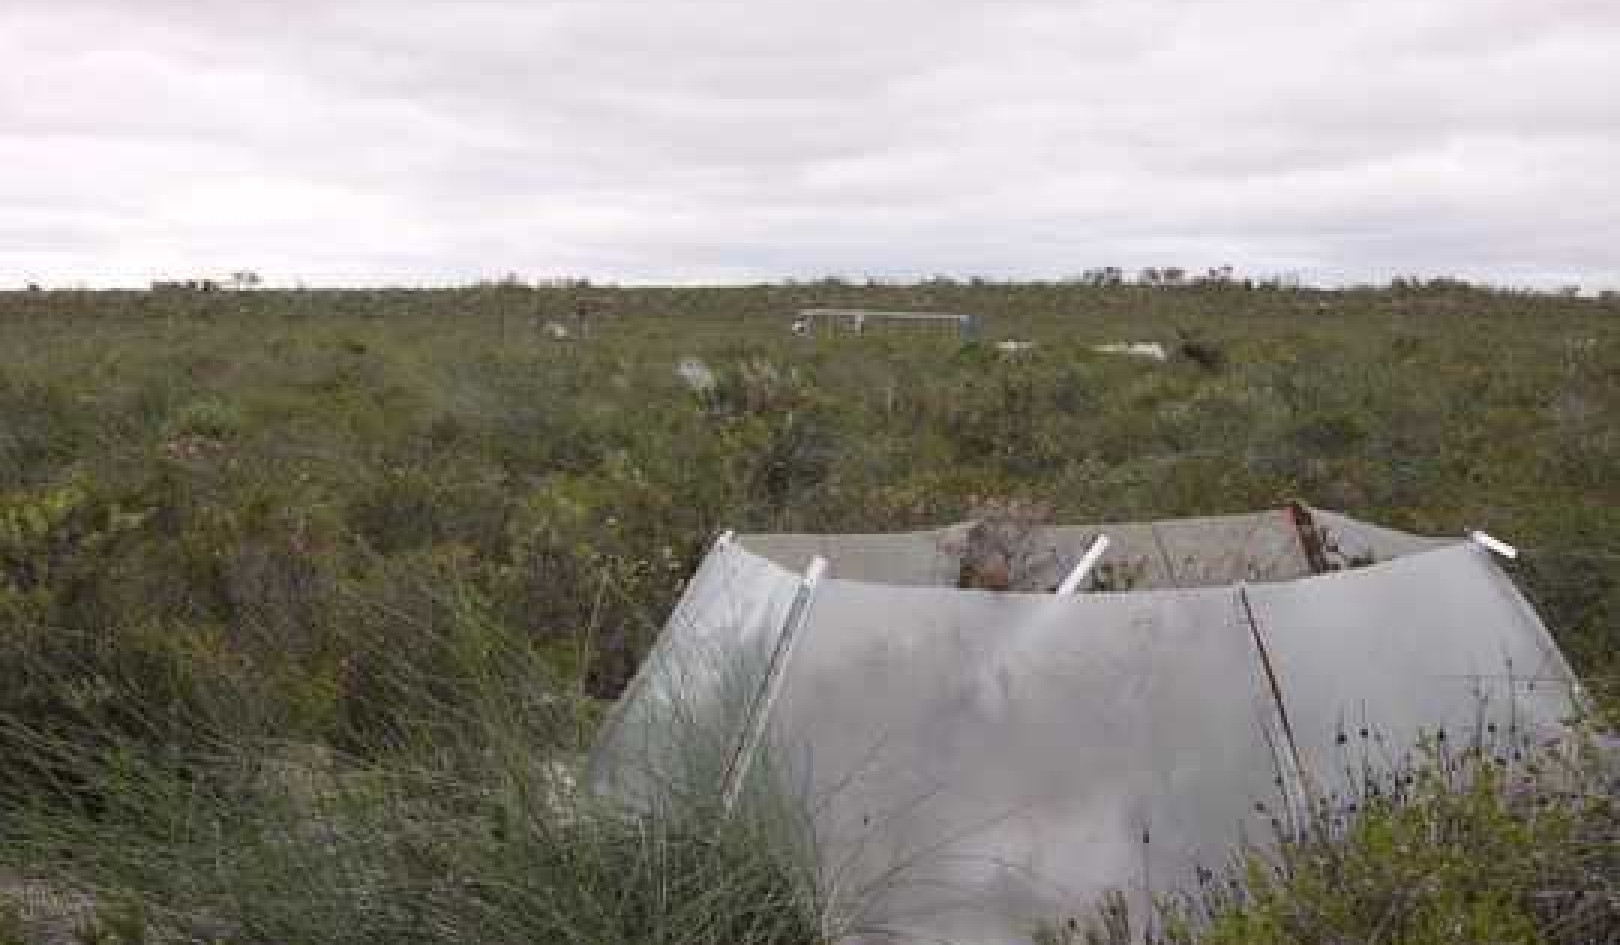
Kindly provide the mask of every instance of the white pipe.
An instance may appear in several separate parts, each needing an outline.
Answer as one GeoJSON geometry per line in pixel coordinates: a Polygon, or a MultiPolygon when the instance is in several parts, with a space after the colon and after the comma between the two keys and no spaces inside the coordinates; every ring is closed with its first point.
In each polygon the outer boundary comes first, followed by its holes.
{"type": "Polygon", "coordinates": [[[1110,546],[1110,539],[1105,535],[1099,533],[1080,560],[1056,590],[1056,594],[1066,596],[1077,593],[1083,583],[1097,563],[1110,546]]]}
{"type": "Polygon", "coordinates": [[[1519,551],[1512,545],[1502,541],[1482,531],[1474,530],[1468,533],[1468,538],[1478,546],[1510,560],[1516,559],[1519,551]]]}

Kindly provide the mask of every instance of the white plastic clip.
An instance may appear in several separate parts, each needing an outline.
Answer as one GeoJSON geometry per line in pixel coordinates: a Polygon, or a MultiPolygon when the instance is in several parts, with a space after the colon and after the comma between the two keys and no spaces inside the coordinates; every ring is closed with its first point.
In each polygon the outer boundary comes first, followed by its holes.
{"type": "Polygon", "coordinates": [[[1067,596],[1076,593],[1097,563],[1110,546],[1110,539],[1105,535],[1099,534],[1080,560],[1056,590],[1057,595],[1067,596]]]}
{"type": "Polygon", "coordinates": [[[1518,558],[1518,550],[1512,545],[1502,541],[1482,531],[1474,530],[1469,532],[1468,536],[1471,541],[1480,547],[1510,560],[1518,558]]]}

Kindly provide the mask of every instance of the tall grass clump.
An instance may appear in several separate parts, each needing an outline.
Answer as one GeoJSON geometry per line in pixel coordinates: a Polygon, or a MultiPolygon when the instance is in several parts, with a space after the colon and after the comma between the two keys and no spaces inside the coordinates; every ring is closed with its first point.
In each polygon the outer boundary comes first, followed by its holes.
{"type": "Polygon", "coordinates": [[[174,750],[117,730],[96,739],[67,739],[14,714],[0,719],[8,749],[32,760],[31,779],[0,782],[0,870],[31,886],[84,897],[95,909],[75,919],[95,942],[188,941],[275,945],[343,943],[648,943],[652,945],[808,945],[822,940],[814,880],[788,818],[766,819],[757,805],[728,818],[714,806],[633,811],[587,796],[575,786],[579,773],[577,683],[556,679],[535,649],[483,619],[470,604],[456,604],[456,620],[429,633],[433,644],[378,659],[372,669],[385,689],[400,696],[399,712],[368,725],[370,743],[348,747],[286,742],[197,720],[205,734],[174,750]]]}

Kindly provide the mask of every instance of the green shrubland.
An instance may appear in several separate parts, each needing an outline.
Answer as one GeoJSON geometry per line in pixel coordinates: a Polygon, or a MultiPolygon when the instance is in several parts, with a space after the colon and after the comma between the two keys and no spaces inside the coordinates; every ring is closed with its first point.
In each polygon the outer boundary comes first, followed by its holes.
{"type": "MultiPolygon", "coordinates": [[[[873,531],[936,526],[1006,496],[1049,503],[1060,521],[1156,517],[1252,510],[1297,498],[1409,530],[1447,534],[1480,527],[1527,549],[1513,571],[1607,710],[1617,706],[1620,519],[1620,312],[1613,303],[1435,285],[1329,293],[1275,289],[936,283],[913,286],[804,285],[702,289],[483,288],[449,291],[0,294],[0,743],[9,869],[99,891],[105,927],[208,928],[230,941],[811,941],[820,921],[800,876],[731,826],[641,822],[605,812],[533,813],[552,761],[566,769],[588,741],[596,716],[632,673],[693,566],[719,529],[873,531]],[[786,323],[801,304],[980,312],[986,337],[1035,340],[1016,355],[934,332],[793,338],[786,323]],[[261,774],[290,767],[323,781],[315,816],[261,774]],[[1109,341],[1161,341],[1176,355],[1164,365],[1091,350],[1109,341]],[[552,339],[545,323],[569,323],[581,304],[608,312],[585,338],[552,339]],[[703,359],[715,383],[695,390],[674,369],[684,357],[703,359]],[[670,912],[706,890],[728,899],[691,915],[670,912]]],[[[1254,885],[1240,912],[1259,924],[1311,877],[1254,885]]],[[[1486,803],[1467,793],[1419,800],[1418,806],[1486,803]]],[[[1514,930],[1524,904],[1504,894],[1502,921],[1514,930]]],[[[1351,940],[1307,937],[1283,922],[1270,941],[1351,940]]],[[[1216,942],[1236,939],[1230,916],[1212,925],[1216,942]]],[[[1340,851],[1371,841],[1354,832],[1333,838],[1340,851]]],[[[1396,810],[1363,821],[1404,830],[1396,810]]],[[[1528,834],[1525,850],[1562,850],[1528,834]]],[[[1399,864],[1372,844],[1368,862],[1399,864]]]]}

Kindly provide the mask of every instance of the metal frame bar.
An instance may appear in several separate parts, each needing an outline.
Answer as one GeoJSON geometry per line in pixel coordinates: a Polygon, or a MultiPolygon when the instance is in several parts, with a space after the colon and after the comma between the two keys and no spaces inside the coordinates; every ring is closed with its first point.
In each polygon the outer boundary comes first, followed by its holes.
{"type": "Polygon", "coordinates": [[[806,622],[818,586],[828,567],[827,559],[816,555],[808,566],[773,650],[760,691],[750,705],[741,738],[726,768],[721,785],[721,805],[723,814],[729,816],[735,808],[762,740],[771,710],[780,694],[785,673],[800,631],[806,622]]]}
{"type": "Polygon", "coordinates": [[[1307,823],[1312,810],[1312,800],[1318,793],[1300,754],[1277,673],[1256,618],[1247,591],[1247,582],[1241,582],[1236,585],[1237,597],[1243,617],[1249,629],[1272,700],[1276,708],[1281,731],[1295,777],[1295,788],[1300,796],[1297,800],[1300,805],[1297,823],[1307,823]]]}

